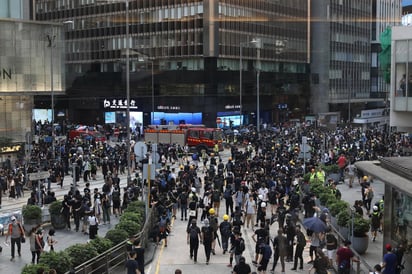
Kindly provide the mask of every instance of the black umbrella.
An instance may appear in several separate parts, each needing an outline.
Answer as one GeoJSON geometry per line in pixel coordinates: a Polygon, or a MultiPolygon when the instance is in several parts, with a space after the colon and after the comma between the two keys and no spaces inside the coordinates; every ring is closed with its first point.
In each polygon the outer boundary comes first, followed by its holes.
{"type": "Polygon", "coordinates": [[[303,224],[305,228],[310,230],[314,232],[323,232],[325,231],[327,227],[326,223],[317,217],[311,217],[303,220],[303,224]]]}

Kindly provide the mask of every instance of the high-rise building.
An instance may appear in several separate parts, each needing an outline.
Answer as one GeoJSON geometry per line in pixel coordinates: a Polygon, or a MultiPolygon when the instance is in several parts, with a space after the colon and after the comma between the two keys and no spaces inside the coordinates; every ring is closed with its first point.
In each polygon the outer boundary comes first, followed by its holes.
{"type": "Polygon", "coordinates": [[[370,0],[311,0],[311,6],[312,21],[311,36],[312,45],[311,58],[311,110],[315,113],[341,111],[342,119],[346,121],[352,118],[352,112],[371,100],[371,81],[370,77],[371,59],[370,43],[371,35],[371,16],[372,4],[370,0]]]}
{"type": "MultiPolygon", "coordinates": [[[[54,91],[58,92],[64,90],[61,79],[65,66],[59,66],[63,59],[60,43],[58,43],[60,25],[31,21],[31,9],[33,2],[28,0],[0,0],[0,119],[0,137],[8,139],[16,145],[0,151],[0,163],[6,153],[17,152],[21,147],[21,143],[28,141],[32,126],[33,95],[42,94],[51,94],[51,72],[54,71],[54,91]],[[48,46],[47,35],[53,31],[56,45],[52,52],[48,46]],[[54,70],[50,68],[53,62],[54,70]]],[[[51,109],[50,104],[47,109],[51,109]]]]}
{"type": "MultiPolygon", "coordinates": [[[[143,123],[198,121],[199,115],[202,122],[210,126],[236,124],[240,122],[239,110],[243,111],[243,124],[256,123],[258,107],[262,123],[281,122],[294,115],[299,116],[309,108],[309,96],[308,65],[310,60],[308,0],[281,0],[277,1],[259,0],[128,0],[35,0],[36,20],[49,21],[61,21],[70,20],[74,22],[73,28],[66,28],[66,76],[67,96],[58,100],[58,106],[70,110],[69,117],[73,122],[105,123],[105,115],[114,114],[116,123],[124,120],[124,107],[126,95],[125,58],[128,43],[130,60],[130,98],[134,105],[132,112],[143,112],[143,123]],[[129,37],[126,33],[126,23],[129,24],[129,37]],[[129,9],[128,22],[126,22],[126,9],[129,9]],[[154,107],[154,122],[151,117],[153,109],[154,107]],[[240,58],[243,65],[240,74],[240,58]],[[259,107],[257,103],[258,93],[260,101],[259,107]]],[[[48,98],[39,98],[35,103],[39,108],[48,98]]]]}

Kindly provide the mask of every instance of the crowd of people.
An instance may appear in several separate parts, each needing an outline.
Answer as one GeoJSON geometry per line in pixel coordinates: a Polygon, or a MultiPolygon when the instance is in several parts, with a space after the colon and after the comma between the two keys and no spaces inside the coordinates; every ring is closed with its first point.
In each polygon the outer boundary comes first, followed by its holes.
{"type": "MultiPolygon", "coordinates": [[[[310,180],[315,177],[324,181],[325,185],[330,184],[331,192],[337,196],[341,195],[336,185],[346,181],[351,188],[357,179],[362,187],[362,200],[356,204],[372,218],[379,212],[379,228],[382,220],[380,204],[372,205],[369,193],[373,191],[370,185],[371,178],[356,170],[352,165],[358,160],[375,160],[380,157],[410,155],[410,144],[409,135],[397,133],[388,134],[378,129],[364,131],[350,127],[331,131],[308,128],[302,128],[297,131],[290,129],[282,129],[278,132],[262,132],[258,134],[252,131],[242,137],[242,145],[231,145],[230,158],[224,162],[218,153],[203,154],[194,153],[191,158],[176,171],[167,164],[160,171],[151,191],[152,204],[159,211],[159,228],[156,233],[156,242],[165,239],[166,247],[170,221],[174,219],[187,222],[186,231],[190,257],[194,263],[198,262],[198,248],[203,244],[206,256],[206,265],[212,262],[212,255],[216,254],[216,244],[221,243],[223,254],[230,253],[228,265],[236,273],[250,273],[250,265],[246,264],[243,256],[244,248],[244,241],[241,228],[253,230],[253,238],[256,242],[254,263],[259,273],[266,273],[272,260],[271,271],[275,270],[280,259],[281,273],[285,273],[285,262],[294,262],[292,270],[303,269],[303,251],[306,244],[306,236],[310,237],[309,263],[313,264],[312,273],[323,273],[334,264],[342,274],[350,270],[350,261],[358,260],[344,248],[349,246],[351,242],[345,242],[344,246],[339,247],[337,239],[330,230],[305,236],[297,221],[300,213],[307,217],[322,214],[316,206],[316,198],[310,190],[310,180]],[[340,175],[335,182],[327,179],[321,167],[338,164],[340,175]],[[312,156],[303,163],[301,141],[306,135],[312,156]],[[277,233],[272,236],[270,226],[277,222],[277,233]],[[303,179],[305,173],[310,173],[309,182],[303,179]]],[[[390,266],[384,262],[382,266],[389,273],[390,266]]]]}
{"type": "MultiPolygon", "coordinates": [[[[250,266],[243,255],[245,244],[242,235],[242,227],[254,232],[253,238],[256,242],[254,263],[259,273],[266,273],[269,263],[273,258],[271,270],[275,270],[280,259],[281,271],[285,273],[285,261],[294,261],[294,270],[303,268],[302,252],[306,244],[305,236],[297,222],[299,214],[304,213],[307,218],[316,212],[316,207],[312,206],[316,198],[310,191],[310,182],[303,181],[303,175],[310,171],[318,178],[326,179],[320,167],[338,163],[341,173],[338,181],[348,176],[350,187],[357,176],[362,184],[363,179],[352,166],[357,160],[375,160],[382,156],[401,156],[410,154],[411,143],[408,135],[375,129],[363,131],[357,128],[347,127],[334,130],[310,128],[281,128],[278,132],[250,130],[237,139],[237,143],[231,145],[229,159],[224,161],[217,150],[212,153],[194,152],[189,159],[174,146],[161,146],[159,152],[162,166],[158,171],[156,178],[150,185],[150,203],[158,213],[159,219],[158,224],[151,236],[157,244],[163,240],[166,247],[171,220],[176,219],[187,222],[186,232],[190,256],[194,263],[198,262],[197,252],[200,245],[204,245],[206,265],[212,262],[212,255],[216,255],[216,243],[221,243],[224,254],[229,253],[228,265],[236,273],[250,273],[250,266]],[[310,157],[302,157],[302,139],[304,135],[310,148],[310,157]],[[277,222],[277,234],[271,235],[270,227],[277,222]],[[177,169],[171,165],[179,163],[177,169]]],[[[62,200],[63,211],[69,230],[74,219],[74,230],[89,234],[91,239],[96,236],[95,225],[109,223],[112,215],[119,215],[128,202],[139,198],[145,183],[139,175],[139,163],[132,159],[132,172],[138,174],[126,188],[120,188],[119,174],[124,174],[127,163],[127,149],[125,144],[111,145],[79,139],[56,143],[55,150],[46,142],[33,143],[31,159],[27,167],[28,174],[39,169],[50,171],[49,182],[31,182],[24,179],[24,161],[6,162],[0,172],[0,178],[3,194],[13,198],[23,197],[24,189],[31,191],[28,203],[43,204],[52,200],[49,184],[54,181],[63,186],[63,178],[68,175],[70,168],[73,178],[73,187],[62,200]],[[102,189],[91,189],[89,182],[96,179],[97,174],[106,180],[102,189]],[[85,183],[84,191],[77,190],[76,186],[81,180],[85,183]]],[[[330,259],[319,247],[320,240],[311,235],[310,257],[317,274],[331,265],[330,259]]],[[[375,210],[371,204],[365,203],[368,199],[368,185],[364,182],[362,204],[372,216],[375,210]]],[[[336,264],[340,266],[342,260],[338,253],[336,264]]],[[[130,257],[136,256],[131,252],[130,257]]]]}

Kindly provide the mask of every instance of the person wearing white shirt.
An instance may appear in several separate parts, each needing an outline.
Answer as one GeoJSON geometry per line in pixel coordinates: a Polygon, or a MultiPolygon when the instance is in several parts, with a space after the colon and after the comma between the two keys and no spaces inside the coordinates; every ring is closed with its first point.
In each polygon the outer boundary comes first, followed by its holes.
{"type": "Polygon", "coordinates": [[[98,230],[98,226],[99,224],[98,220],[94,214],[92,214],[88,217],[89,229],[89,239],[91,240],[96,238],[98,230]]]}

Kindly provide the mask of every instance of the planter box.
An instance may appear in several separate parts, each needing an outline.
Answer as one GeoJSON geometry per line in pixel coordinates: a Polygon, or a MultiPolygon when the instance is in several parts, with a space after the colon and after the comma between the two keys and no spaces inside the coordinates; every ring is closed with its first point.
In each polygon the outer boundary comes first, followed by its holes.
{"type": "Polygon", "coordinates": [[[351,240],[352,244],[352,248],[358,253],[361,255],[365,253],[368,247],[369,241],[369,237],[367,236],[361,237],[357,237],[353,236],[351,240]]]}

